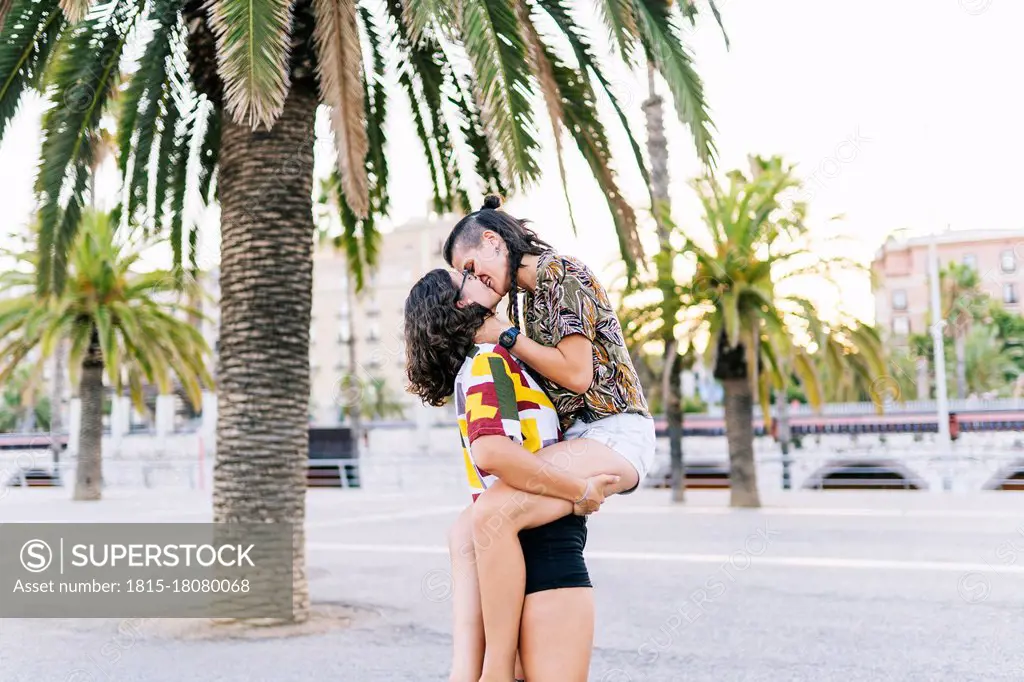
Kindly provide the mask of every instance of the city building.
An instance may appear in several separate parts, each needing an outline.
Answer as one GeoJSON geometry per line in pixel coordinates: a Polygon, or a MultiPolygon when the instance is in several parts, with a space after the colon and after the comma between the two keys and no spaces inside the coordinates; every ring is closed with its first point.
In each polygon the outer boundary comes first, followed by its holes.
{"type": "Polygon", "coordinates": [[[405,349],[403,337],[404,304],[410,288],[424,274],[435,267],[446,267],[440,249],[458,217],[442,216],[410,221],[381,236],[378,268],[369,274],[363,291],[356,295],[352,289],[344,253],[329,244],[318,247],[314,254],[312,315],[310,345],[311,387],[311,415],[314,423],[329,424],[341,422],[345,403],[372,389],[373,382],[381,382],[388,397],[404,405],[406,418],[413,420],[419,401],[405,392],[405,349]],[[350,371],[354,357],[355,390],[347,388],[344,380],[350,371]]]}
{"type": "MultiPolygon", "coordinates": [[[[931,235],[900,240],[891,236],[877,252],[871,267],[876,323],[880,331],[898,343],[913,334],[927,332],[930,299],[928,254],[931,235]]],[[[934,236],[940,269],[952,262],[959,262],[976,269],[983,290],[1010,310],[1021,311],[1021,297],[1024,293],[1024,230],[987,230],[983,231],[947,231],[934,236]]]]}
{"type": "MultiPolygon", "coordinates": [[[[311,424],[330,425],[345,422],[345,406],[354,399],[364,401],[381,387],[389,402],[401,404],[404,419],[425,423],[456,420],[452,409],[427,408],[405,390],[405,348],[403,336],[404,302],[413,283],[432,268],[447,267],[442,257],[442,246],[458,217],[449,215],[410,221],[381,236],[378,267],[367,275],[365,289],[357,294],[351,281],[344,252],[327,241],[314,249],[312,310],[310,332],[311,391],[309,409],[311,424]],[[345,381],[350,372],[355,376],[354,388],[347,388],[345,381]]],[[[156,429],[162,413],[170,428],[178,430],[200,423],[180,393],[160,397],[147,393],[148,414],[139,413],[123,398],[117,405],[124,415],[105,417],[105,425],[112,428],[112,420],[124,422],[125,432],[138,432],[156,429]]],[[[213,268],[198,275],[203,296],[198,302],[202,315],[199,327],[212,352],[210,371],[216,373],[220,316],[219,301],[219,269],[213,268]]],[[[48,362],[45,377],[48,392],[53,362],[48,362]]],[[[64,380],[65,401],[71,398],[70,384],[64,380]]],[[[216,408],[204,397],[204,409],[216,408]]]]}

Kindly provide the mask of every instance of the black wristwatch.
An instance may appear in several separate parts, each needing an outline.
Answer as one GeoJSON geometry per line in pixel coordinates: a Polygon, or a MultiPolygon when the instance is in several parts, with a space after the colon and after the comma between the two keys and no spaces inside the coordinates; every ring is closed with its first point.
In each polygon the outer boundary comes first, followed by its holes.
{"type": "Polygon", "coordinates": [[[520,331],[518,328],[513,326],[507,329],[500,334],[498,340],[500,346],[510,351],[515,344],[520,331]]]}

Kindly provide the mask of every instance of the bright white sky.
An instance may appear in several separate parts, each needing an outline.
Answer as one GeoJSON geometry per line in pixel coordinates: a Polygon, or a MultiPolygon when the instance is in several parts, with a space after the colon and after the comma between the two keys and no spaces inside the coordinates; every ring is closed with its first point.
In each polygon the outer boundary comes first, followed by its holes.
{"type": "MultiPolygon", "coordinates": [[[[866,263],[889,232],[903,227],[919,233],[940,229],[1005,229],[1022,227],[1008,200],[1019,191],[1020,163],[1024,155],[1024,118],[1014,68],[1024,62],[1024,43],[1017,34],[1024,23],[1024,4],[1010,0],[866,0],[839,2],[812,0],[718,0],[732,45],[728,52],[709,14],[689,37],[716,124],[720,170],[744,167],[748,153],[784,155],[806,180],[813,227],[824,235],[838,231],[855,237],[853,256],[866,263]],[[826,222],[835,214],[846,215],[840,224],[826,222]]],[[[549,136],[545,127],[544,180],[506,205],[512,214],[530,218],[543,237],[604,271],[618,251],[606,206],[582,159],[572,150],[568,157],[570,185],[580,237],[572,236],[549,136]]],[[[42,106],[37,100],[26,104],[0,146],[0,184],[3,194],[3,231],[27,221],[33,209],[32,187],[39,146],[38,121],[42,106]]],[[[423,215],[430,195],[426,172],[403,98],[396,92],[390,103],[389,129],[394,223],[423,215]],[[408,162],[394,150],[411,150],[408,162]]],[[[696,234],[700,228],[698,205],[686,182],[699,172],[688,133],[672,114],[668,119],[675,222],[696,234]]],[[[645,72],[630,73],[612,72],[624,106],[632,112],[635,133],[643,135],[642,100],[647,96],[645,72]]],[[[867,275],[849,281],[842,298],[847,310],[869,320],[873,313],[867,275]]],[[[647,198],[638,173],[621,177],[625,193],[639,208],[647,198]]],[[[610,124],[621,167],[628,167],[631,152],[610,124]]],[[[594,23],[597,48],[608,49],[603,31],[594,23]]]]}

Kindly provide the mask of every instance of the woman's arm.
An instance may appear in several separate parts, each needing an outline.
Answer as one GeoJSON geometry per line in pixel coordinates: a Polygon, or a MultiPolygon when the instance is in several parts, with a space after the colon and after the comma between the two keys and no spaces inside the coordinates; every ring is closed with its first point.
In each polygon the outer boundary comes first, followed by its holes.
{"type": "Polygon", "coordinates": [[[576,393],[585,393],[593,382],[594,374],[592,341],[582,334],[573,334],[565,337],[554,348],[540,344],[521,333],[510,351],[549,380],[576,393]]]}
{"type": "MultiPolygon", "coordinates": [[[[593,346],[591,340],[582,333],[575,333],[564,337],[554,348],[536,342],[521,332],[511,350],[512,353],[550,381],[577,393],[585,393],[593,382],[593,346]]],[[[480,332],[482,341],[497,344],[500,334],[513,325],[495,315],[486,320],[480,332]]]]}

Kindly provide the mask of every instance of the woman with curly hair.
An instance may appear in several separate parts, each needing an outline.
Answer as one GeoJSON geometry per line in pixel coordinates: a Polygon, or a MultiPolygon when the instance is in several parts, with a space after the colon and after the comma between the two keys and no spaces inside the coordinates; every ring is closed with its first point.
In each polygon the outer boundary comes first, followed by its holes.
{"type": "MultiPolygon", "coordinates": [[[[602,459],[582,462],[562,439],[557,412],[537,378],[502,346],[482,342],[482,331],[501,298],[469,272],[457,273],[436,269],[413,286],[405,305],[405,332],[409,389],[429,405],[442,405],[452,396],[457,407],[465,468],[475,503],[461,514],[448,535],[453,577],[453,682],[477,682],[481,677],[486,656],[476,557],[486,533],[503,534],[503,525],[514,526],[524,571],[522,584],[508,587],[520,590],[522,626],[511,653],[514,663],[517,644],[526,678],[531,682],[586,682],[593,637],[593,601],[590,581],[582,554],[586,538],[585,514],[596,510],[604,500],[605,489],[617,485],[617,476],[602,474],[602,459]],[[473,508],[483,505],[503,507],[500,515],[490,529],[474,529],[473,508]],[[547,504],[527,504],[529,498],[543,497],[547,504]]],[[[514,679],[511,666],[503,682],[514,679]]]]}
{"type": "MultiPolygon", "coordinates": [[[[559,254],[527,227],[527,223],[500,210],[501,198],[492,195],[485,200],[484,207],[457,222],[442,249],[448,264],[479,279],[497,297],[509,296],[509,321],[488,315],[477,334],[478,341],[498,344],[536,372],[556,408],[571,457],[571,466],[617,475],[619,479],[606,493],[629,493],[636,489],[652,466],[655,447],[655,428],[635,369],[626,348],[620,324],[602,285],[584,263],[570,256],[559,254]],[[523,333],[519,326],[519,291],[525,291],[523,333]]],[[[516,538],[520,519],[529,518],[539,522],[556,518],[561,509],[547,496],[530,496],[523,500],[524,509],[509,522],[504,522],[503,499],[495,494],[484,504],[474,505],[474,532],[485,636],[487,645],[482,682],[502,682],[510,678],[515,656],[515,644],[522,610],[523,556],[516,538]]]]}

